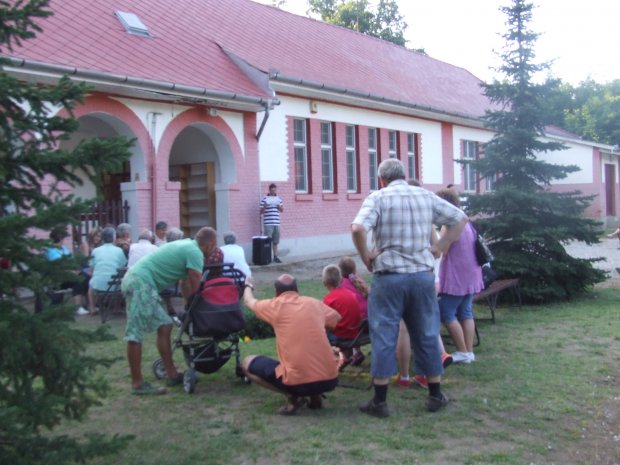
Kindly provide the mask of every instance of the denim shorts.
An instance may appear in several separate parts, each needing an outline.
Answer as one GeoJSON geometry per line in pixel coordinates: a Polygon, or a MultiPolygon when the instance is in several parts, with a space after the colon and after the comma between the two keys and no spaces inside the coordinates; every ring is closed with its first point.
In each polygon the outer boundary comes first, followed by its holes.
{"type": "Polygon", "coordinates": [[[442,293],[439,297],[439,305],[442,323],[447,324],[455,320],[461,321],[474,319],[473,306],[473,294],[470,294],[462,296],[458,296],[442,293]]]}
{"type": "Polygon", "coordinates": [[[152,332],[157,330],[161,325],[172,324],[172,320],[163,306],[161,297],[157,289],[135,276],[130,275],[124,278],[122,282],[122,291],[126,301],[127,319],[125,335],[124,340],[134,342],[143,343],[145,332],[152,332]]]}
{"type": "Polygon", "coordinates": [[[249,365],[248,369],[250,373],[258,377],[272,385],[279,390],[295,396],[310,396],[319,395],[334,390],[338,383],[338,378],[330,380],[312,382],[298,385],[287,385],[282,382],[281,378],[276,378],[275,371],[276,367],[280,364],[278,361],[265,356],[256,356],[249,365]]]}
{"type": "Polygon", "coordinates": [[[398,368],[395,354],[399,330],[399,321],[403,319],[410,335],[414,356],[416,373],[424,373],[428,376],[438,376],[444,374],[441,359],[442,353],[439,342],[440,320],[439,310],[435,290],[435,281],[434,272],[381,274],[377,273],[373,275],[368,305],[369,309],[369,327],[372,346],[371,375],[376,378],[387,378],[397,373],[398,368]]]}

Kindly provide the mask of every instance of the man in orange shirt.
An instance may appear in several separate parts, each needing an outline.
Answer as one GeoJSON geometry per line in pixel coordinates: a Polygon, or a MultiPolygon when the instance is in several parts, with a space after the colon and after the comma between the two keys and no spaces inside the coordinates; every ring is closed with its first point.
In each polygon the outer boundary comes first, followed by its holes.
{"type": "Polygon", "coordinates": [[[307,402],[306,396],[310,398],[309,408],[317,409],[322,407],[321,395],[334,389],[338,382],[338,374],[337,363],[324,329],[333,330],[341,318],[336,311],[316,299],[299,295],[296,280],[292,275],[284,274],[279,277],[275,283],[276,298],[258,301],[253,294],[253,286],[248,278],[244,292],[244,304],[260,318],[273,326],[276,338],[277,360],[258,355],[247,356],[242,362],[241,366],[248,378],[258,385],[286,395],[288,399],[287,404],[279,409],[281,415],[292,415],[307,402]]]}

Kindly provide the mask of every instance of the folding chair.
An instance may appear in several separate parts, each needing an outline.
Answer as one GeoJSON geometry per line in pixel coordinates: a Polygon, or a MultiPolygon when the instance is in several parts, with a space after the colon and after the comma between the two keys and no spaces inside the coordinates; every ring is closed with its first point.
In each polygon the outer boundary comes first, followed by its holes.
{"type": "Polygon", "coordinates": [[[102,324],[107,321],[112,312],[118,312],[123,305],[123,296],[121,290],[121,282],[127,270],[126,266],[118,269],[116,274],[112,275],[108,283],[108,287],[106,291],[97,293],[97,300],[102,324]]]}
{"type": "MultiPolygon", "coordinates": [[[[357,335],[352,340],[343,341],[332,343],[332,347],[336,347],[340,350],[349,350],[362,347],[370,344],[369,328],[367,319],[363,319],[360,323],[357,335]]],[[[371,387],[371,381],[366,369],[362,369],[358,367],[349,365],[346,370],[341,370],[339,375],[351,375],[352,379],[368,378],[368,385],[365,384],[363,387],[351,383],[340,381],[338,386],[343,387],[361,389],[365,389],[371,387]]],[[[369,355],[366,356],[369,360],[369,355]]]]}

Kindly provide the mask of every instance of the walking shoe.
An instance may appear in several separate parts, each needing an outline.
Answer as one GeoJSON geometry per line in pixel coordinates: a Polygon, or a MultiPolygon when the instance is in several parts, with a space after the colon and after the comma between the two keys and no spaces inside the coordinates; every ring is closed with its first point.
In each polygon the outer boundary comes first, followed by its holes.
{"type": "Polygon", "coordinates": [[[440,397],[428,396],[426,403],[426,407],[429,412],[435,412],[443,408],[448,405],[449,401],[448,397],[441,393],[440,392],[440,397]]]}
{"type": "Polygon", "coordinates": [[[184,378],[184,374],[182,373],[177,373],[177,376],[171,379],[167,379],[165,384],[169,387],[171,387],[183,384],[184,378]]]}
{"type": "Polygon", "coordinates": [[[273,258],[274,263],[282,263],[282,261],[278,258],[280,257],[274,256],[274,260],[273,258]]]}
{"type": "Polygon", "coordinates": [[[365,355],[361,352],[355,352],[352,357],[351,360],[351,365],[353,366],[357,366],[361,365],[364,361],[365,359],[365,355]]]}
{"type": "Polygon", "coordinates": [[[441,357],[443,367],[444,369],[451,365],[454,361],[452,355],[446,352],[441,357]]]}
{"type": "Polygon", "coordinates": [[[471,363],[471,360],[467,352],[461,352],[457,351],[452,354],[453,362],[453,363],[458,364],[467,364],[471,363]]]}
{"type": "Polygon", "coordinates": [[[162,387],[156,387],[147,382],[143,382],[139,387],[132,387],[132,395],[161,395],[166,393],[166,389],[162,387]]]}
{"type": "Polygon", "coordinates": [[[76,311],[76,315],[81,316],[88,315],[90,312],[86,309],[84,307],[80,306],[76,311]]]}
{"type": "Polygon", "coordinates": [[[384,418],[389,416],[389,410],[388,406],[386,402],[375,403],[373,399],[359,405],[358,407],[360,411],[369,415],[380,418],[384,418]]]}
{"type": "Polygon", "coordinates": [[[428,383],[427,379],[425,375],[415,375],[413,378],[413,383],[425,389],[428,389],[428,383]]]}
{"type": "Polygon", "coordinates": [[[411,380],[408,378],[406,379],[399,376],[394,381],[396,385],[401,387],[406,388],[410,387],[411,383],[411,380]]]}
{"type": "Polygon", "coordinates": [[[472,352],[471,352],[466,353],[468,354],[470,361],[470,363],[473,362],[477,361],[476,360],[475,354],[472,352]]]}

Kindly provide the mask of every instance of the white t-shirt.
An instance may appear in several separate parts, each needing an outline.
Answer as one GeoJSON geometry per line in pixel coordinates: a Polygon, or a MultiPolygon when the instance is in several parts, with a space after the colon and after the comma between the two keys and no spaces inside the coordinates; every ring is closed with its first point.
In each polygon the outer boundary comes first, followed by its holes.
{"type": "Polygon", "coordinates": [[[137,243],[131,244],[128,258],[127,267],[129,268],[135,264],[139,260],[150,253],[158,250],[158,247],[149,241],[145,239],[140,239],[137,243]]]}
{"type": "Polygon", "coordinates": [[[244,251],[242,247],[236,244],[229,244],[221,247],[223,254],[223,259],[224,263],[234,263],[234,267],[244,273],[246,277],[251,276],[251,271],[249,266],[246,260],[244,251]]]}

